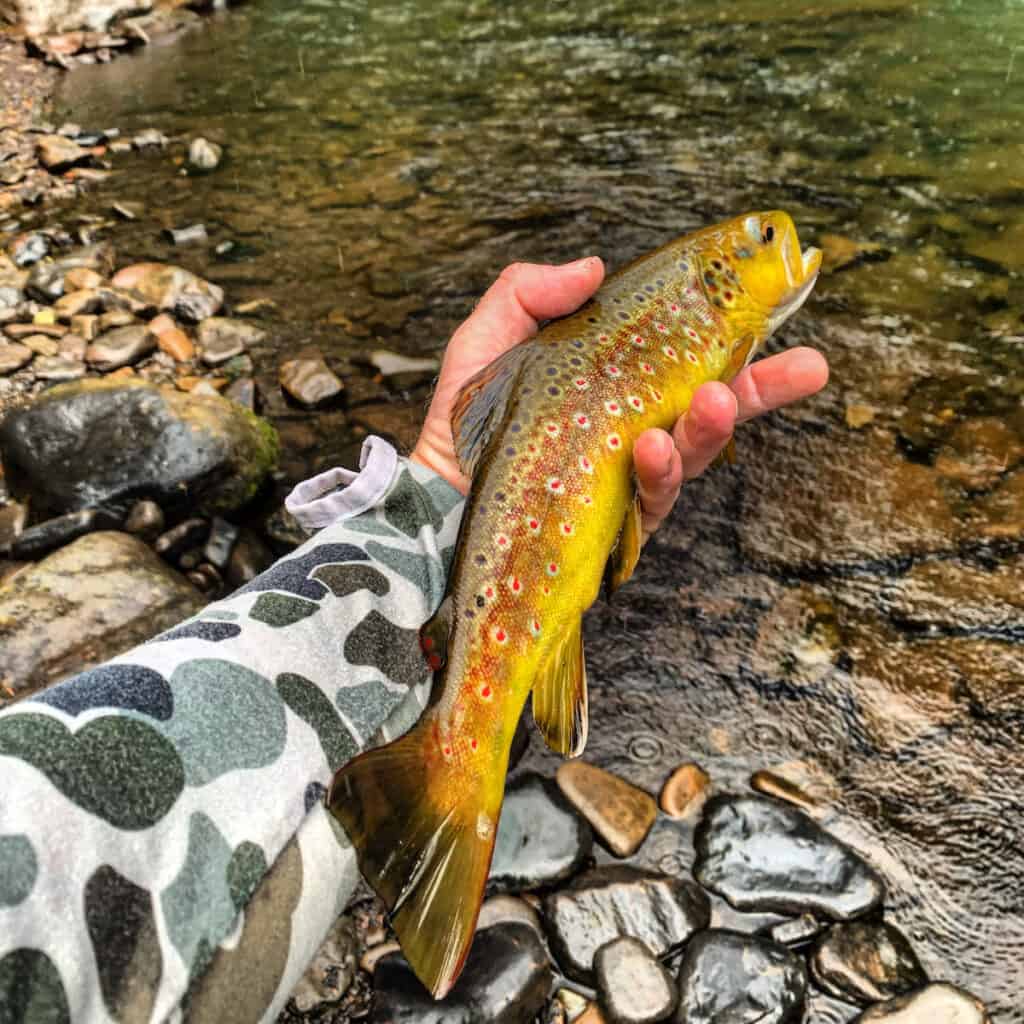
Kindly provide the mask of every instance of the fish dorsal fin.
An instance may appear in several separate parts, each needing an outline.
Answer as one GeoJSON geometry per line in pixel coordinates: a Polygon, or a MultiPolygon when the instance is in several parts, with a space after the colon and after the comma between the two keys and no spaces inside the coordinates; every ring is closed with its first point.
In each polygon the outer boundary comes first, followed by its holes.
{"type": "Polygon", "coordinates": [[[452,597],[447,594],[431,618],[424,623],[420,630],[420,646],[432,670],[437,671],[442,670],[447,661],[447,652],[451,623],[452,597]]]}
{"type": "Polygon", "coordinates": [[[642,510],[639,495],[634,493],[633,499],[629,504],[616,543],[608,560],[605,572],[605,584],[609,597],[631,578],[639,558],[643,543],[642,510]]]}
{"type": "Polygon", "coordinates": [[[572,628],[567,629],[538,675],[532,693],[532,709],[534,718],[548,746],[556,752],[568,757],[578,756],[585,747],[588,729],[588,706],[586,676],[580,617],[572,628]]]}
{"type": "Polygon", "coordinates": [[[515,381],[528,358],[537,352],[537,346],[529,342],[524,342],[507,351],[481,370],[466,383],[456,399],[451,416],[451,425],[460,471],[467,476],[472,476],[481,454],[507,410],[515,381]]]}

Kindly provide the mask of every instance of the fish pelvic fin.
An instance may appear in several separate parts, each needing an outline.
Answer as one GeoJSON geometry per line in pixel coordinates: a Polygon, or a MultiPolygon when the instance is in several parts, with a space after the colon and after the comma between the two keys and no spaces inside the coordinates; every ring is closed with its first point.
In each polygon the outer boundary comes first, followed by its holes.
{"type": "Polygon", "coordinates": [[[607,563],[604,580],[608,596],[612,595],[626,582],[630,579],[638,562],[643,544],[642,511],[639,495],[634,492],[633,499],[629,504],[615,545],[607,563]]]}
{"type": "Polygon", "coordinates": [[[436,738],[433,715],[428,711],[417,726],[398,740],[360,755],[336,772],[327,796],[327,808],[351,839],[364,877],[388,906],[392,924],[405,955],[420,981],[439,999],[445,996],[458,978],[470,949],[490,867],[503,792],[503,779],[496,785],[488,785],[485,775],[470,779],[445,758],[436,738]]]}
{"type": "Polygon", "coordinates": [[[582,638],[582,619],[578,618],[574,627],[567,630],[538,675],[532,693],[532,709],[534,718],[549,748],[566,757],[575,757],[581,754],[586,744],[588,729],[588,703],[585,662],[582,638]]]}

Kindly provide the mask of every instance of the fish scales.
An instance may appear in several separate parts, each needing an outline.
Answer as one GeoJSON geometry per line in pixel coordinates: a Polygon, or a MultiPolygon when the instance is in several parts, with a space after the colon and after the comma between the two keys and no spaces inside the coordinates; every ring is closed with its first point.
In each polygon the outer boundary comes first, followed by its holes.
{"type": "Polygon", "coordinates": [[[671,428],[703,382],[733,378],[771,333],[803,304],[820,268],[820,252],[801,249],[791,218],[779,211],[750,214],[681,238],[612,275],[589,304],[506,353],[465,385],[451,421],[461,468],[472,481],[445,600],[421,633],[424,651],[436,671],[429,705],[417,726],[395,742],[361,755],[335,773],[327,805],[353,841],[364,876],[386,902],[406,956],[422,981],[439,998],[451,988],[468,953],[493,851],[511,739],[531,692],[534,718],[551,748],[571,756],[580,753],[587,735],[587,703],[580,620],[606,577],[612,589],[630,577],[642,543],[632,467],[632,445],[649,427],[671,428]]]}

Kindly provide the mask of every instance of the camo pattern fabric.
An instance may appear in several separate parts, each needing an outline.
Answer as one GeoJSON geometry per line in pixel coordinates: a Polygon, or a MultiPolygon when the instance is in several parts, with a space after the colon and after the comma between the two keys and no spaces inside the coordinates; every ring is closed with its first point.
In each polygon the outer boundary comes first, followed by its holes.
{"type": "Polygon", "coordinates": [[[390,453],[393,473],[377,506],[327,526],[240,590],[151,641],[0,713],[0,1022],[274,1021],[359,879],[351,846],[322,803],[332,772],[362,749],[399,734],[415,723],[425,703],[429,673],[418,645],[418,628],[441,600],[462,510],[462,496],[441,478],[390,453]]]}

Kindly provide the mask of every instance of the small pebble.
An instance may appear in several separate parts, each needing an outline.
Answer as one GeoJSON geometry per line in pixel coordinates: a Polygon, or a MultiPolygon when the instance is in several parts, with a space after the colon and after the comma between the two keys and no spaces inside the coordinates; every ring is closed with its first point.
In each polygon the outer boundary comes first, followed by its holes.
{"type": "Polygon", "coordinates": [[[768,933],[772,941],[789,947],[798,947],[815,938],[822,933],[826,925],[810,914],[804,914],[797,918],[778,923],[770,928],[768,933]]]}
{"type": "Polygon", "coordinates": [[[132,507],[126,520],[124,526],[126,532],[140,536],[147,540],[153,540],[160,534],[164,527],[165,520],[163,511],[156,502],[149,500],[140,500],[132,507]]]}
{"type": "Polygon", "coordinates": [[[239,534],[239,527],[218,516],[214,516],[211,523],[210,530],[203,552],[206,559],[219,569],[223,569],[227,566],[239,534]]]}
{"type": "Polygon", "coordinates": [[[294,358],[283,363],[280,368],[279,378],[282,388],[295,400],[308,407],[323,405],[340,395],[344,387],[343,382],[330,370],[319,351],[314,348],[306,348],[294,358]]]}
{"type": "Polygon", "coordinates": [[[204,224],[199,223],[178,229],[165,229],[164,234],[176,245],[184,245],[208,241],[208,235],[204,224]]]}
{"type": "Polygon", "coordinates": [[[659,804],[663,812],[673,819],[684,819],[697,811],[702,805],[710,784],[710,776],[695,762],[682,765],[671,774],[664,784],[659,799],[659,804]]]}
{"type": "Polygon", "coordinates": [[[785,801],[798,807],[808,813],[813,813],[819,809],[815,801],[801,790],[798,786],[781,776],[769,771],[761,770],[751,776],[750,782],[753,789],[766,795],[785,801]]]}
{"type": "Polygon", "coordinates": [[[221,162],[223,151],[221,146],[201,137],[197,137],[191,141],[188,154],[188,164],[193,170],[208,172],[216,169],[221,162]]]}
{"type": "Polygon", "coordinates": [[[360,969],[371,975],[375,972],[378,962],[384,957],[394,953],[401,953],[399,942],[392,940],[367,948],[360,959],[359,963],[360,969]]]}
{"type": "Polygon", "coordinates": [[[154,550],[165,559],[174,561],[187,550],[205,542],[209,529],[209,524],[207,520],[196,517],[184,521],[159,536],[154,545],[154,550]]]}
{"type": "Polygon", "coordinates": [[[32,361],[34,353],[31,349],[24,345],[16,342],[4,343],[0,341],[0,376],[11,373],[25,366],[32,361]]]}

